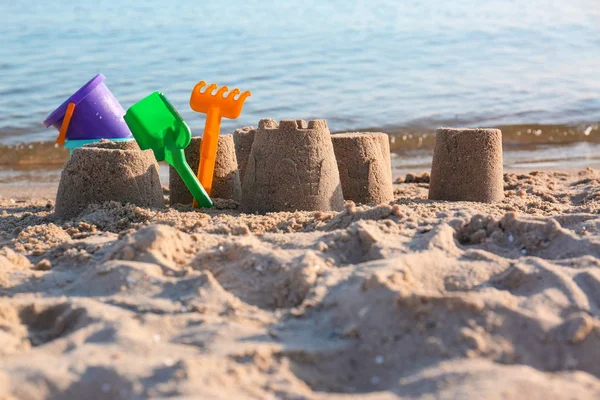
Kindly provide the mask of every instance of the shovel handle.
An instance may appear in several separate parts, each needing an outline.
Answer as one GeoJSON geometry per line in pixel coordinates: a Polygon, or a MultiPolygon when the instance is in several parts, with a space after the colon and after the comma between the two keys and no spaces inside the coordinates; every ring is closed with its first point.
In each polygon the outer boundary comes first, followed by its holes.
{"type": "Polygon", "coordinates": [[[213,208],[213,203],[212,201],[204,189],[197,180],[185,159],[184,151],[180,149],[170,149],[172,164],[188,189],[194,197],[194,203],[199,204],[200,207],[205,208],[213,208]]]}
{"type": "Polygon", "coordinates": [[[60,145],[64,145],[66,139],[66,135],[75,107],[75,103],[71,102],[70,102],[67,107],[65,115],[63,119],[63,122],[60,129],[59,134],[56,140],[56,143],[60,145]]]}

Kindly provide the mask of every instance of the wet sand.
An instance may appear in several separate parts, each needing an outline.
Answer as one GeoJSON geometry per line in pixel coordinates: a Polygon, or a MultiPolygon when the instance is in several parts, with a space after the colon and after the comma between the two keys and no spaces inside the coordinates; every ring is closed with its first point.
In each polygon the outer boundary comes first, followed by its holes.
{"type": "Polygon", "coordinates": [[[427,201],[427,182],[395,184],[395,201],[380,206],[356,206],[348,201],[343,212],[303,212],[260,215],[240,214],[231,202],[217,202],[218,208],[203,213],[184,207],[155,210],[117,203],[91,206],[70,222],[54,220],[52,188],[43,185],[29,188],[3,187],[0,193],[0,339],[0,399],[282,398],[291,399],[485,398],[588,399],[600,397],[600,171],[586,170],[577,173],[537,172],[504,176],[504,200],[494,204],[427,201]]]}

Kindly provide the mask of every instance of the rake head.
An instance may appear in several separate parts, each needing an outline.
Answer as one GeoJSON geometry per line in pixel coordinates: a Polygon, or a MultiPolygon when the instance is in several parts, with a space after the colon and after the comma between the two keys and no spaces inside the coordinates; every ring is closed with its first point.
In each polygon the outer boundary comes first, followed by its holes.
{"type": "Polygon", "coordinates": [[[245,99],[252,94],[248,91],[242,93],[236,88],[227,94],[225,93],[229,90],[227,86],[220,87],[214,95],[212,92],[219,87],[215,84],[208,85],[204,91],[200,91],[206,85],[206,81],[201,81],[193,89],[190,100],[190,106],[194,111],[208,114],[210,110],[219,109],[219,116],[231,119],[237,119],[241,113],[245,99]],[[237,100],[235,97],[240,94],[237,100]]]}

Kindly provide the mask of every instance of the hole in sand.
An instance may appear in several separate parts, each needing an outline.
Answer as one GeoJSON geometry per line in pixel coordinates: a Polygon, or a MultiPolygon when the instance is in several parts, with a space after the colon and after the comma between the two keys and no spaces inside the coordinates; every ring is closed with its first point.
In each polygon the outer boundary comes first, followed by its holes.
{"type": "Polygon", "coordinates": [[[81,308],[76,308],[69,304],[65,303],[47,307],[32,305],[26,307],[21,310],[19,315],[23,323],[27,328],[28,338],[32,346],[39,346],[69,334],[81,328],[89,323],[86,311],[81,308]]]}

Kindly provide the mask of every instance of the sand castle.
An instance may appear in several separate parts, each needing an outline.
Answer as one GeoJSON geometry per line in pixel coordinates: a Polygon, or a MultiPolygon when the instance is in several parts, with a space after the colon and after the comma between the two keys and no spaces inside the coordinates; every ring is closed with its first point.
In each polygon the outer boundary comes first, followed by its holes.
{"type": "Polygon", "coordinates": [[[367,132],[361,133],[354,133],[335,134],[331,136],[340,175],[344,199],[365,204],[378,204],[393,201],[393,189],[389,140],[388,135],[384,133],[377,133],[367,132]]]}
{"type": "Polygon", "coordinates": [[[430,180],[429,199],[436,200],[491,202],[502,200],[504,196],[503,187],[502,135],[499,129],[465,129],[439,128],[437,132],[430,180]]]}
{"type": "Polygon", "coordinates": [[[151,151],[141,151],[134,140],[121,142],[103,141],[86,145],[73,151],[72,156],[63,169],[56,198],[55,214],[58,219],[68,219],[76,216],[90,204],[114,201],[130,203],[145,207],[164,208],[164,198],[158,172],[158,166],[151,151]]]}
{"type": "Polygon", "coordinates": [[[307,211],[318,210],[326,211],[343,209],[343,197],[339,174],[329,130],[324,120],[309,121],[308,126],[304,120],[282,120],[279,125],[272,119],[262,119],[259,123],[248,160],[242,187],[243,196],[242,205],[245,212],[270,212],[303,210],[307,211]]]}
{"type": "Polygon", "coordinates": [[[255,128],[251,126],[237,129],[233,132],[233,137],[235,145],[235,151],[240,174],[240,178],[242,182],[244,178],[246,170],[248,160],[254,140],[255,134],[255,128]]]}
{"type": "MultiPolygon", "coordinates": [[[[91,203],[112,200],[156,207],[164,205],[156,160],[169,162],[170,203],[196,204],[192,192],[201,207],[213,207],[210,197],[237,200],[246,212],[307,211],[341,211],[345,199],[364,204],[385,203],[393,200],[391,164],[388,136],[383,133],[348,133],[331,136],[325,121],[282,120],[279,125],[273,119],[262,119],[257,129],[249,127],[236,130],[233,135],[219,136],[221,117],[235,119],[240,115],[245,98],[251,94],[235,89],[226,96],[227,88],[211,84],[203,91],[205,81],[197,84],[191,94],[190,105],[195,111],[207,114],[203,147],[201,138],[192,139],[189,127],[162,93],[155,92],[132,106],[122,119],[122,108],[103,83],[104,76],[98,75],[55,110],[45,122],[60,131],[57,141],[61,143],[75,134],[108,136],[116,140],[128,140],[132,132],[137,142],[107,143],[87,146],[68,162],[62,175],[56,203],[56,216],[63,218],[75,216],[91,203]],[[110,99],[105,115],[118,115],[118,125],[105,125],[99,111],[99,99],[110,99]],[[86,115],[99,116],[92,128],[79,120],[86,115]],[[143,149],[152,149],[155,155],[141,151],[139,145],[143,149]]],[[[456,129],[442,128],[437,131],[429,192],[429,199],[492,202],[503,199],[502,139],[500,130],[491,129],[456,129]]]]}
{"type": "MultiPolygon", "coordinates": [[[[210,197],[214,198],[231,199],[239,202],[241,199],[241,185],[235,148],[233,135],[229,134],[225,135],[220,135],[218,141],[217,154],[210,197]]],[[[175,169],[170,166],[169,173],[170,204],[192,204],[193,199],[192,195],[175,169]]],[[[197,174],[199,164],[200,152],[200,148],[202,141],[202,137],[193,137],[190,144],[185,150],[185,158],[195,174],[197,174]]]]}

